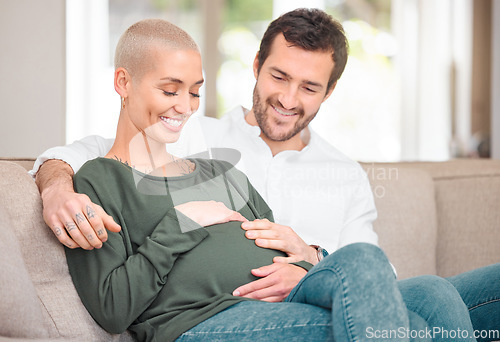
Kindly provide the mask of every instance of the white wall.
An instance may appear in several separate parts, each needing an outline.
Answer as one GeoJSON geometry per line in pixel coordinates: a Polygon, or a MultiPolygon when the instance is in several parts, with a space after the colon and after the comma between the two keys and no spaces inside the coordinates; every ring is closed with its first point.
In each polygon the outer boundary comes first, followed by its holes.
{"type": "Polygon", "coordinates": [[[64,144],[65,140],[65,0],[45,0],[41,1],[23,0],[0,0],[0,157],[35,157],[49,147],[64,144]]]}

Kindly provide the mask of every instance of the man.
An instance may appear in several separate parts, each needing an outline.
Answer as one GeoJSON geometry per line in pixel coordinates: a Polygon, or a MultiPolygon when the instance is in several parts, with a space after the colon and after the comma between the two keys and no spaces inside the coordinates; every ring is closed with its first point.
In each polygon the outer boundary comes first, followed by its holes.
{"type": "MultiPolygon", "coordinates": [[[[357,163],[351,161],[325,142],[308,127],[308,123],[314,118],[322,103],[331,95],[347,61],[347,43],[341,26],[323,12],[316,10],[295,10],[284,15],[270,25],[264,36],[254,63],[254,72],[257,82],[254,91],[254,105],[250,111],[238,108],[219,121],[200,117],[199,127],[192,123],[193,134],[203,133],[209,152],[221,151],[213,148],[230,147],[241,153],[241,159],[237,166],[242,169],[273,210],[277,224],[261,221],[243,224],[249,238],[261,247],[278,249],[288,253],[288,261],[294,261],[297,255],[307,256],[307,260],[319,259],[323,256],[321,247],[312,247],[305,244],[321,245],[331,252],[356,241],[377,244],[377,237],[372,228],[376,213],[372,196],[366,176],[357,163]]],[[[112,232],[120,229],[98,206],[93,205],[86,196],[75,194],[72,187],[72,174],[85,160],[106,154],[111,143],[98,138],[90,138],[70,146],[47,151],[35,164],[34,171],[38,171],[36,178],[43,199],[45,220],[62,243],[71,248],[99,248],[106,239],[105,227],[112,232]],[[47,159],[62,159],[70,164],[52,160],[39,165],[47,159]]],[[[261,279],[236,289],[234,294],[269,301],[278,301],[284,298],[301,276],[287,277],[274,264],[251,271],[261,279]]],[[[409,290],[411,281],[402,281],[400,288],[407,305],[414,297],[409,290]]],[[[419,308],[418,313],[428,320],[432,315],[431,302],[419,308]]],[[[434,290],[450,293],[455,289],[442,288],[434,290]]]]}

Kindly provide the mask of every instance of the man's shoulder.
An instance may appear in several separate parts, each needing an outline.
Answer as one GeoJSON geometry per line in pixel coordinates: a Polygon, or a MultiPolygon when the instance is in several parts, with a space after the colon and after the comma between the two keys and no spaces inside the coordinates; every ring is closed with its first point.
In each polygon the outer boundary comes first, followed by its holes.
{"type": "Polygon", "coordinates": [[[354,168],[360,167],[360,164],[356,161],[349,157],[319,135],[315,132],[311,130],[311,148],[316,155],[320,155],[325,162],[335,162],[345,166],[356,167],[354,168]]]}
{"type": "Polygon", "coordinates": [[[93,144],[99,144],[108,145],[113,143],[114,142],[114,138],[107,138],[97,135],[90,135],[76,141],[77,142],[93,144]]]}

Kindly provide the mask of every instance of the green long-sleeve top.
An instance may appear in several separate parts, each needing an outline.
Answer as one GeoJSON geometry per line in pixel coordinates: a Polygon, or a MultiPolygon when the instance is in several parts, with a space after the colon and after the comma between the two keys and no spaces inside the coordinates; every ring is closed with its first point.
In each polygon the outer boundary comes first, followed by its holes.
{"type": "Polygon", "coordinates": [[[271,210],[242,173],[233,168],[229,163],[214,160],[192,159],[196,166],[193,172],[185,176],[164,178],[143,174],[115,160],[100,158],[86,163],[74,177],[75,191],[87,194],[94,203],[99,204],[123,229],[118,233],[108,232],[109,237],[102,248],[89,251],[78,249],[66,249],[66,255],[71,276],[84,305],[96,321],[109,332],[120,333],[128,329],[141,341],[172,341],[190,328],[232,305],[246,299],[230,295],[237,287],[257,279],[250,273],[251,269],[271,264],[273,257],[284,254],[278,251],[257,247],[253,241],[246,238],[240,222],[218,224],[203,228],[173,208],[175,205],[196,200],[214,200],[222,202],[228,207],[239,212],[249,220],[264,218],[273,219],[271,210]]]}

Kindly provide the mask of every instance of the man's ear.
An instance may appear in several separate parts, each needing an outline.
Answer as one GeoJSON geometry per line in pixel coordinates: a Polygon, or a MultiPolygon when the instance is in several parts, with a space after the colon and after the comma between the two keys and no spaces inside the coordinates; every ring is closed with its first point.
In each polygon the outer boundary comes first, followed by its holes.
{"type": "Polygon", "coordinates": [[[336,87],[337,82],[338,81],[334,82],[326,94],[323,100],[322,99],[322,103],[328,99],[332,93],[335,87],[336,87]]]}
{"type": "Polygon", "coordinates": [[[254,60],[253,65],[254,76],[257,80],[258,77],[259,69],[259,62],[258,58],[259,56],[259,52],[257,52],[257,53],[254,60]]]}
{"type": "Polygon", "coordinates": [[[115,70],[114,77],[114,84],[115,90],[122,98],[126,98],[128,95],[128,90],[130,85],[131,79],[130,75],[126,69],[122,67],[120,67],[115,70]]]}

